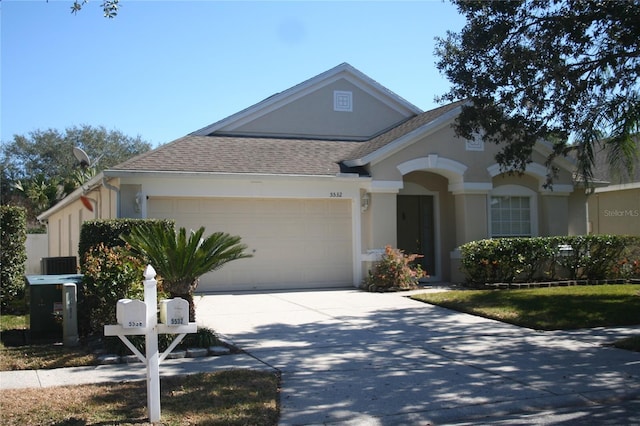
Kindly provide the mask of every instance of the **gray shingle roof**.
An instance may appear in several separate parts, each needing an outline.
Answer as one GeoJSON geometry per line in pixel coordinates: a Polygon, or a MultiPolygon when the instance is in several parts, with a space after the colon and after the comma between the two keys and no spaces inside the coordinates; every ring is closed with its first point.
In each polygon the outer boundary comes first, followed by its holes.
{"type": "Polygon", "coordinates": [[[353,150],[353,142],[317,140],[285,139],[224,136],[186,136],[177,140],[115,166],[111,170],[146,171],[166,171],[223,173],[305,175],[336,175],[340,170],[339,162],[353,150]]]}
{"type": "Polygon", "coordinates": [[[189,135],[128,160],[112,168],[115,171],[140,171],[263,174],[292,175],[321,175],[334,176],[341,171],[340,162],[347,160],[356,160],[376,151],[400,137],[432,121],[459,106],[461,102],[457,102],[419,114],[391,129],[365,142],[307,139],[268,138],[214,135],[208,136],[189,135]]]}

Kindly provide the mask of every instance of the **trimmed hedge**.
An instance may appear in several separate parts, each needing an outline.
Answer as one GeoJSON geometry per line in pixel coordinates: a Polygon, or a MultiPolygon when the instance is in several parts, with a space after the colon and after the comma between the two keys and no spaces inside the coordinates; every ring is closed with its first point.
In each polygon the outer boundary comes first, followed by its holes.
{"type": "Polygon", "coordinates": [[[120,234],[129,234],[133,227],[156,222],[165,224],[169,228],[173,229],[175,224],[174,220],[150,219],[121,219],[101,220],[97,219],[84,222],[81,229],[78,251],[79,257],[81,261],[91,248],[101,244],[107,247],[119,247],[125,245],[124,241],[120,239],[120,234]]]}
{"type": "Polygon", "coordinates": [[[464,273],[468,282],[475,284],[570,280],[595,280],[640,278],[640,237],[616,235],[585,235],[581,236],[567,236],[524,238],[506,238],[488,239],[470,242],[461,246],[461,269],[464,273]]]}
{"type": "Polygon", "coordinates": [[[24,295],[25,279],[25,263],[27,258],[26,249],[26,211],[24,208],[15,206],[0,206],[0,308],[4,312],[11,311],[17,301],[21,301],[24,295]]]}

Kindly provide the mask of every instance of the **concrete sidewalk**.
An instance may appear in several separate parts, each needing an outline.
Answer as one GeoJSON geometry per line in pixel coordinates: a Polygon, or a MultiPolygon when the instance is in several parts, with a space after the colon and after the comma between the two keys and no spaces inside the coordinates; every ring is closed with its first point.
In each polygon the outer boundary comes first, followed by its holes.
{"type": "MultiPolygon", "coordinates": [[[[356,425],[497,424],[566,424],[567,416],[578,424],[588,422],[593,413],[609,413],[607,404],[617,404],[626,417],[624,423],[640,423],[637,402],[640,398],[640,354],[601,346],[624,336],[640,333],[640,327],[552,332],[538,332],[413,301],[398,293],[366,293],[355,290],[219,294],[196,297],[198,322],[216,330],[248,353],[225,356],[164,361],[160,366],[161,376],[234,368],[279,370],[282,374],[281,425],[338,424],[356,425]],[[540,423],[541,419],[562,419],[540,423]]],[[[0,388],[46,386],[144,379],[146,370],[142,364],[0,373],[0,388]]]]}
{"type": "MultiPolygon", "coordinates": [[[[88,384],[142,380],[146,380],[146,365],[140,362],[129,364],[117,364],[40,370],[0,371],[0,390],[40,387],[49,387],[88,384]]],[[[234,369],[274,370],[248,354],[239,354],[196,358],[166,359],[160,363],[160,376],[165,377],[203,372],[210,372],[234,369]]]]}

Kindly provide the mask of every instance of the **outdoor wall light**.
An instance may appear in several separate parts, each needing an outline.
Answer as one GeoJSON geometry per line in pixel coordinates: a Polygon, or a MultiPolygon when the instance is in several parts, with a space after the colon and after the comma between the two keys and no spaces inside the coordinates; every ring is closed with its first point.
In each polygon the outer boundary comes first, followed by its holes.
{"type": "Polygon", "coordinates": [[[370,194],[367,192],[365,192],[362,197],[361,200],[361,211],[364,212],[369,208],[370,204],[370,194]]]}
{"type": "Polygon", "coordinates": [[[143,201],[143,197],[141,192],[138,192],[135,197],[134,200],[134,209],[136,213],[140,213],[141,211],[141,206],[143,201]]]}

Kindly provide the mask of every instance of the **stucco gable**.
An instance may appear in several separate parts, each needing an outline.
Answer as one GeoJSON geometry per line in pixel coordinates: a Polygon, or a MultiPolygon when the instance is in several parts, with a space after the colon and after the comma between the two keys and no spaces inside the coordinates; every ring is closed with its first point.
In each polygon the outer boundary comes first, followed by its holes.
{"type": "Polygon", "coordinates": [[[282,92],[276,94],[246,109],[192,133],[196,136],[215,135],[230,135],[311,138],[320,139],[365,140],[422,112],[421,110],[348,64],[344,63],[336,67],[282,92]]]}

